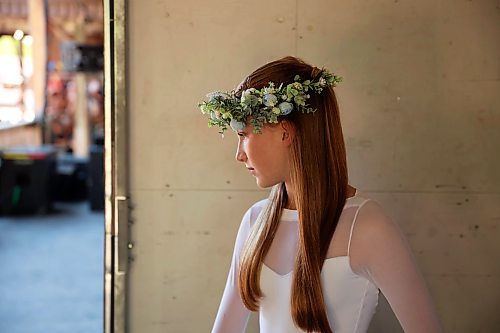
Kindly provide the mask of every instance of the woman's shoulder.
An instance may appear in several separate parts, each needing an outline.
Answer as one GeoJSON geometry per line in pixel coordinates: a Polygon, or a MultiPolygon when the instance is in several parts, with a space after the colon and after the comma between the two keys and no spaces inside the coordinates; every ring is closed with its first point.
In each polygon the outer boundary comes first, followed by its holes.
{"type": "Polygon", "coordinates": [[[350,237],[351,238],[350,245],[351,267],[355,273],[362,274],[367,267],[373,267],[374,262],[376,266],[383,259],[389,259],[387,253],[396,252],[403,248],[400,246],[406,242],[405,237],[396,219],[386,207],[375,199],[366,197],[362,204],[358,207],[352,223],[350,237]],[[389,249],[383,253],[382,249],[389,249]]]}
{"type": "Polygon", "coordinates": [[[385,223],[390,221],[391,217],[386,208],[375,198],[364,192],[358,191],[353,199],[348,203],[357,207],[357,211],[356,218],[358,224],[371,224],[371,227],[376,227],[381,223],[385,223]]]}
{"type": "Polygon", "coordinates": [[[386,207],[385,207],[377,200],[367,195],[360,195],[360,202],[355,215],[353,223],[354,233],[357,234],[357,237],[362,239],[364,243],[374,245],[383,243],[385,241],[389,241],[395,237],[399,239],[402,235],[400,227],[396,220],[386,207]]]}
{"type": "Polygon", "coordinates": [[[250,208],[250,209],[257,210],[261,210],[267,205],[269,200],[268,198],[264,198],[264,199],[258,201],[253,204],[250,208]]]}
{"type": "Polygon", "coordinates": [[[258,201],[251,206],[247,210],[244,214],[241,220],[237,236],[237,240],[236,242],[242,246],[243,243],[248,235],[258,216],[267,203],[267,198],[262,200],[258,201]]]}
{"type": "Polygon", "coordinates": [[[382,204],[375,198],[366,192],[357,190],[355,195],[347,200],[346,207],[352,207],[354,210],[351,224],[353,229],[355,229],[354,233],[364,235],[369,239],[374,239],[374,236],[382,236],[392,232],[394,229],[398,229],[398,225],[384,205],[382,204]]]}
{"type": "Polygon", "coordinates": [[[265,208],[268,203],[268,199],[266,198],[256,202],[251,206],[248,208],[245,214],[245,216],[253,225],[253,223],[257,218],[261,211],[265,208]]]}
{"type": "Polygon", "coordinates": [[[360,214],[362,211],[365,215],[376,214],[385,214],[385,209],[380,202],[369,194],[363,191],[357,189],[355,195],[352,197],[348,198],[346,202],[346,206],[357,207],[360,214]]]}

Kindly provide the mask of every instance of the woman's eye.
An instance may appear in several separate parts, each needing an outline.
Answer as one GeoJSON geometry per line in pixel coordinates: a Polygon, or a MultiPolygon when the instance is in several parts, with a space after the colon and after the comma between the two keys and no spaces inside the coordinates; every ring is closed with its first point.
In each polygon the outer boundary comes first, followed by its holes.
{"type": "Polygon", "coordinates": [[[244,137],[246,135],[242,132],[238,132],[237,135],[241,137],[244,137]]]}

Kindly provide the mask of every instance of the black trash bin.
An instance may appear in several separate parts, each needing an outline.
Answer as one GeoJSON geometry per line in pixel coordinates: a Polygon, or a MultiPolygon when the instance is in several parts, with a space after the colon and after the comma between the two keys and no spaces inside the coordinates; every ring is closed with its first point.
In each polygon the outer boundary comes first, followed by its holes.
{"type": "Polygon", "coordinates": [[[56,169],[53,182],[53,201],[70,202],[82,201],[87,199],[87,184],[89,159],[86,157],[78,157],[71,154],[66,153],[57,155],[56,164],[56,169]]]}
{"type": "Polygon", "coordinates": [[[3,149],[0,153],[0,214],[38,214],[45,213],[51,210],[52,206],[51,182],[55,171],[56,150],[53,146],[46,145],[35,147],[18,147],[3,149]]]}

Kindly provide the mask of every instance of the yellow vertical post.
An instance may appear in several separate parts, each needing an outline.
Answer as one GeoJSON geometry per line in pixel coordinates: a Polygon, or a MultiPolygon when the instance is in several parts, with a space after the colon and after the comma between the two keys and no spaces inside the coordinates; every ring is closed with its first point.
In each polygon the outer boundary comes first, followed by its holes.
{"type": "MultiPolygon", "coordinates": [[[[46,14],[46,8],[44,4],[44,0],[28,0],[28,8],[29,34],[33,37],[32,50],[37,50],[32,52],[33,62],[33,72],[30,84],[33,90],[34,96],[34,110],[36,116],[40,115],[43,111],[45,103],[46,76],[47,54],[47,38],[46,33],[47,29],[46,14]]],[[[42,139],[41,137],[33,144],[39,144],[42,139]]]]}
{"type": "MultiPolygon", "coordinates": [[[[75,75],[76,94],[77,98],[76,103],[74,119],[73,142],[73,155],[80,157],[89,157],[90,136],[89,119],[87,95],[87,83],[86,74],[80,72],[75,75]]],[[[80,43],[85,43],[85,25],[84,14],[80,13],[77,20],[75,34],[76,41],[80,43]]]]}

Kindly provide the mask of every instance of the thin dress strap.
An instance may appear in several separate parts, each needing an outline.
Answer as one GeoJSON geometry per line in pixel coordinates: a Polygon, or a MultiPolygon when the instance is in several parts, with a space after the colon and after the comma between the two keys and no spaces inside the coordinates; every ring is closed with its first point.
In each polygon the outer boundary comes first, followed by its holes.
{"type": "Polygon", "coordinates": [[[348,258],[350,254],[350,250],[351,240],[356,219],[361,208],[365,203],[371,200],[372,199],[366,199],[359,205],[354,216],[354,218],[351,226],[349,238],[348,245],[347,254],[348,258]]]}

